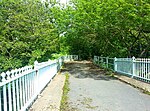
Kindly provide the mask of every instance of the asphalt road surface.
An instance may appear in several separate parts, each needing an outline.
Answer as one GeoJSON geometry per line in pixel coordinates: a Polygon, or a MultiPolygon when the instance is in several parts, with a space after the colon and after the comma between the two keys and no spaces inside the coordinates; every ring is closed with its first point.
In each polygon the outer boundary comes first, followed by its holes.
{"type": "Polygon", "coordinates": [[[69,77],[70,86],[69,84],[70,90],[68,94],[68,103],[69,107],[66,109],[69,111],[150,111],[150,96],[143,93],[139,90],[114,78],[109,76],[109,72],[103,70],[96,67],[90,62],[86,61],[81,62],[67,63],[65,67],[66,67],[66,71],[70,73],[70,79],[69,77]]]}

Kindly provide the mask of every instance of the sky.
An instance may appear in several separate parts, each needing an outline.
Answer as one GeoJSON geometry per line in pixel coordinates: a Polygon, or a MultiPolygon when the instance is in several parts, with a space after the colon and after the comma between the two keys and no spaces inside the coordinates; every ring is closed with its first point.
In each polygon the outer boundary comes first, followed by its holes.
{"type": "MultiPolygon", "coordinates": [[[[70,0],[57,0],[55,1],[60,1],[60,3],[65,4],[70,0]]],[[[43,2],[47,0],[41,0],[43,2]]]]}
{"type": "Polygon", "coordinates": [[[65,3],[69,0],[60,0],[60,3],[65,3]]]}

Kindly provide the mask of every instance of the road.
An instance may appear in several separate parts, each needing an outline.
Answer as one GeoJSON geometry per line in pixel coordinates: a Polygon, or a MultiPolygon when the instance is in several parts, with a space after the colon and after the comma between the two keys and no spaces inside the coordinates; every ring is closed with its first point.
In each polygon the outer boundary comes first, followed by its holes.
{"type": "Polygon", "coordinates": [[[65,111],[150,111],[150,96],[143,93],[139,90],[133,87],[114,78],[109,76],[109,72],[106,71],[102,69],[100,69],[96,67],[90,62],[87,61],[68,63],[64,66],[66,67],[66,71],[70,73],[70,79],[69,77],[70,86],[69,84],[70,90],[68,94],[68,102],[69,108],[65,111]]]}

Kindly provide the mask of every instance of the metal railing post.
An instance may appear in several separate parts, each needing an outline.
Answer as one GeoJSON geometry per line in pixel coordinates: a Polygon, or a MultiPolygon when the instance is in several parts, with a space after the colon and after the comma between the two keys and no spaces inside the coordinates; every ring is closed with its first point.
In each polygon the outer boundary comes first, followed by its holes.
{"type": "Polygon", "coordinates": [[[135,64],[136,62],[134,55],[132,58],[132,78],[135,76],[136,70],[135,64]]]}
{"type": "Polygon", "coordinates": [[[106,66],[108,69],[108,59],[110,58],[106,57],[106,66]]]}
{"type": "Polygon", "coordinates": [[[115,56],[114,61],[114,71],[117,72],[117,61],[116,63],[117,59],[115,56]]]}
{"type": "Polygon", "coordinates": [[[36,80],[35,78],[36,82],[35,81],[36,84],[36,90],[37,96],[40,92],[39,85],[39,72],[38,61],[35,61],[34,64],[34,69],[36,72],[36,80]]]}

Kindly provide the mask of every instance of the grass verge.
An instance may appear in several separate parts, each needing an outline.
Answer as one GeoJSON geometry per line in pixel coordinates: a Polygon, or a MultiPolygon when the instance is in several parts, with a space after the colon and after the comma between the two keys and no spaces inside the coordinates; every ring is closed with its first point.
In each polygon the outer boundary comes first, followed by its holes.
{"type": "Polygon", "coordinates": [[[66,111],[68,107],[68,93],[70,89],[69,88],[69,74],[67,73],[64,75],[66,76],[65,83],[63,89],[63,93],[61,101],[60,110],[61,111],[66,111]]]}

